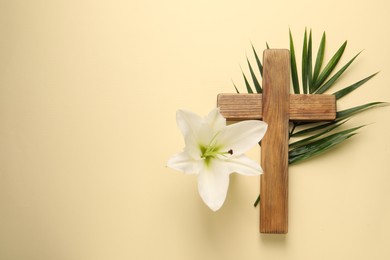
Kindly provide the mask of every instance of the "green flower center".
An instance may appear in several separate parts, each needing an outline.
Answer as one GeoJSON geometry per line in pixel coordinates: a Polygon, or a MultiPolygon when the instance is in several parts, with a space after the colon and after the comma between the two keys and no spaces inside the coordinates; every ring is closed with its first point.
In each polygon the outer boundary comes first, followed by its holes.
{"type": "Polygon", "coordinates": [[[201,153],[201,158],[205,160],[205,161],[207,165],[210,161],[210,160],[214,158],[218,155],[226,156],[228,154],[232,155],[233,154],[233,150],[231,149],[227,151],[220,151],[221,146],[217,146],[215,140],[218,133],[212,138],[212,139],[208,145],[206,146],[201,145],[199,146],[201,153]]]}

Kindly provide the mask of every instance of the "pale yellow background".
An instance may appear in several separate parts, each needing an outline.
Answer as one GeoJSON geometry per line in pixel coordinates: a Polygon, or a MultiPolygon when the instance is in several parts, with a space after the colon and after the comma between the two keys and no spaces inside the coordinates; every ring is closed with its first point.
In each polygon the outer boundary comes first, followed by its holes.
{"type": "MultiPolygon", "coordinates": [[[[371,123],[345,145],[324,156],[290,168],[289,235],[259,235],[258,230],[258,210],[251,207],[259,189],[259,178],[233,175],[225,206],[216,213],[211,212],[198,197],[195,176],[186,176],[164,166],[168,158],[182,149],[183,141],[175,121],[176,109],[186,108],[203,115],[215,106],[217,93],[235,92],[230,80],[243,87],[240,66],[247,72],[245,56],[251,57],[251,41],[261,53],[266,41],[273,47],[288,48],[288,28],[292,29],[299,47],[305,26],[314,29],[314,47],[316,52],[322,31],[327,30],[328,42],[327,59],[345,40],[349,41],[343,62],[365,49],[339,86],[345,86],[379,70],[380,74],[350,97],[342,100],[340,109],[372,101],[390,101],[390,2],[385,0],[357,1],[255,1],[251,0],[229,1],[200,0],[92,1],[9,1],[1,0],[0,5],[0,259],[74,260],[83,259],[229,259],[390,259],[390,133],[389,108],[374,109],[350,120],[349,125],[371,123]]],[[[259,160],[259,149],[254,149],[248,155],[259,160]]]]}

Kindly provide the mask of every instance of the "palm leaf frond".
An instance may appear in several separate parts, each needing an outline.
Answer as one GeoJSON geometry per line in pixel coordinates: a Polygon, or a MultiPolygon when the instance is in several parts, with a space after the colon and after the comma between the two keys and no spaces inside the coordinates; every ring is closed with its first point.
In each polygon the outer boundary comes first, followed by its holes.
{"type": "Polygon", "coordinates": [[[336,120],[342,120],[352,116],[356,114],[375,107],[383,106],[387,106],[390,104],[386,102],[371,102],[366,104],[357,106],[355,107],[340,111],[339,110],[336,114],[336,120]]]}
{"type": "Polygon", "coordinates": [[[361,126],[338,132],[333,134],[315,141],[300,146],[289,151],[289,156],[292,157],[298,156],[307,153],[307,152],[317,150],[317,147],[321,146],[324,144],[337,139],[338,138],[349,134],[362,127],[363,126],[361,126]]]}
{"type": "Polygon", "coordinates": [[[261,62],[253,45],[252,46],[252,50],[254,54],[256,60],[257,66],[258,66],[261,77],[263,76],[263,67],[261,62]]]}
{"type": "Polygon", "coordinates": [[[306,60],[307,66],[307,73],[306,75],[308,83],[307,90],[308,93],[310,93],[310,87],[312,84],[312,76],[313,78],[312,71],[312,32],[310,29],[309,38],[308,46],[307,57],[307,62],[306,60]]]}
{"type": "Polygon", "coordinates": [[[329,76],[332,72],[338,63],[342,56],[346,47],[347,43],[347,41],[346,40],[343,44],[333,56],[326,66],[325,67],[321,72],[316,80],[313,84],[313,94],[329,76]]]}
{"type": "Polygon", "coordinates": [[[289,153],[289,165],[294,164],[322,154],[327,151],[331,148],[341,143],[351,137],[355,135],[357,133],[350,133],[352,134],[347,134],[341,135],[335,134],[332,138],[325,141],[326,140],[321,140],[321,142],[317,142],[307,146],[306,149],[302,149],[301,153],[294,155],[291,153],[289,153]]]}
{"type": "Polygon", "coordinates": [[[340,78],[340,77],[345,71],[352,63],[357,57],[361,52],[360,52],[356,55],[345,65],[334,75],[323,85],[317,89],[316,94],[322,94],[335,84],[334,83],[340,78]]]}
{"type": "Polygon", "coordinates": [[[337,100],[350,93],[361,86],[369,80],[378,74],[380,72],[377,72],[373,74],[353,84],[338,91],[334,93],[332,94],[335,95],[337,100]]]}
{"type": "Polygon", "coordinates": [[[237,87],[234,82],[233,80],[232,82],[237,94],[239,94],[240,93],[237,87]]]}
{"type": "MultiPolygon", "coordinates": [[[[293,36],[290,29],[289,33],[290,56],[291,68],[291,75],[294,93],[297,94],[301,93],[308,94],[322,94],[326,92],[335,85],[345,72],[356,59],[359,56],[360,52],[351,59],[340,69],[333,74],[343,55],[347,45],[347,40],[342,44],[333,55],[323,69],[326,43],[326,34],[324,31],[315,58],[312,53],[313,49],[312,32],[305,29],[302,50],[301,76],[302,90],[300,87],[293,36]],[[315,60],[314,69],[313,66],[313,60],[315,60]]],[[[355,127],[339,132],[335,133],[336,129],[346,122],[349,118],[357,114],[372,108],[388,105],[388,103],[382,102],[372,102],[365,104],[356,106],[336,113],[336,120],[329,122],[293,122],[290,134],[289,155],[290,156],[289,163],[296,163],[313,157],[321,154],[325,152],[355,135],[355,131],[362,126],[355,127]],[[295,137],[304,137],[300,141],[295,141],[295,137]]],[[[263,66],[254,46],[251,43],[251,46],[258,70],[255,71],[247,56],[247,62],[254,87],[257,93],[262,93],[261,83],[260,85],[263,71],[263,66]]],[[[376,75],[377,72],[333,93],[338,100],[356,90],[376,75]]],[[[246,88],[248,93],[254,93],[246,75],[242,72],[246,88]]],[[[268,42],[266,42],[266,49],[270,48],[268,42]]],[[[239,93],[238,89],[233,82],[235,90],[239,93]]]]}
{"type": "Polygon", "coordinates": [[[297,132],[294,132],[290,134],[290,138],[293,137],[298,137],[305,136],[309,134],[318,132],[320,130],[324,129],[333,125],[338,122],[336,120],[334,121],[323,123],[318,124],[318,123],[299,124],[298,125],[298,126],[302,126],[305,125],[306,127],[306,128],[297,132]],[[314,126],[311,125],[315,124],[314,125],[314,126]]]}
{"type": "Polygon", "coordinates": [[[246,87],[248,93],[253,93],[253,91],[248,80],[247,79],[246,74],[245,76],[244,72],[242,72],[242,75],[244,79],[246,87]]]}
{"type": "Polygon", "coordinates": [[[319,130],[326,129],[326,128],[338,123],[341,121],[348,119],[353,116],[357,114],[365,111],[372,108],[389,105],[388,103],[384,102],[373,102],[362,105],[361,105],[344,110],[337,112],[335,120],[330,122],[322,123],[309,123],[305,124],[305,123],[298,124],[298,126],[303,126],[307,128],[302,129],[297,132],[290,134],[290,137],[300,137],[308,135],[317,133],[319,130]]]}
{"type": "Polygon", "coordinates": [[[317,54],[314,70],[311,84],[310,85],[310,93],[313,93],[315,85],[321,69],[324,57],[326,42],[326,36],[325,31],[322,36],[322,37],[319,48],[317,54]]]}
{"type": "Polygon", "coordinates": [[[260,84],[252,68],[251,63],[250,64],[248,57],[247,59],[247,63],[249,68],[253,83],[255,87],[257,93],[262,93],[262,89],[260,84]]]}
{"type": "Polygon", "coordinates": [[[299,147],[307,144],[313,140],[328,133],[332,131],[346,122],[346,120],[336,124],[329,124],[324,131],[323,131],[319,133],[303,139],[299,141],[295,142],[289,144],[289,149],[291,149],[299,147]]]}
{"type": "Polygon", "coordinates": [[[305,30],[303,43],[302,58],[302,66],[301,64],[302,70],[302,83],[303,93],[306,94],[308,93],[307,89],[308,79],[308,55],[307,36],[307,32],[305,28],[305,30]]]}
{"type": "Polygon", "coordinates": [[[293,85],[294,92],[295,94],[299,94],[300,92],[298,75],[297,71],[297,67],[296,62],[294,45],[293,38],[290,29],[289,33],[290,43],[290,59],[291,65],[290,63],[291,69],[291,74],[293,85]]]}

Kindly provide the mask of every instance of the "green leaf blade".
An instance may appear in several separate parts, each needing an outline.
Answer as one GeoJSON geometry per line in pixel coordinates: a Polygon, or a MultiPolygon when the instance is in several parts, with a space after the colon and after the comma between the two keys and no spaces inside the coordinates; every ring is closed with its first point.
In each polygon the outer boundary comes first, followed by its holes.
{"type": "Polygon", "coordinates": [[[364,84],[379,73],[380,72],[377,72],[373,74],[351,85],[338,91],[332,94],[335,95],[337,100],[345,96],[358,88],[364,84]]]}
{"type": "MultiPolygon", "coordinates": [[[[290,137],[299,137],[307,135],[311,133],[313,133],[325,128],[326,128],[338,122],[335,119],[334,121],[328,122],[321,124],[316,124],[315,126],[309,127],[305,129],[301,130],[290,135],[290,137]]],[[[307,125],[311,125],[314,123],[310,123],[307,125]]],[[[299,125],[297,126],[301,126],[303,125],[299,125]]]]}
{"type": "Polygon", "coordinates": [[[355,107],[340,111],[339,110],[336,114],[336,120],[342,120],[350,117],[356,114],[375,107],[383,106],[387,106],[390,104],[386,102],[371,102],[366,104],[357,106],[355,107]]]}
{"type": "Polygon", "coordinates": [[[307,94],[307,81],[308,79],[307,74],[308,66],[307,68],[308,62],[307,57],[308,57],[307,34],[307,30],[305,29],[303,44],[302,57],[302,66],[301,64],[302,70],[302,83],[303,93],[306,94],[307,94]]]}
{"type": "Polygon", "coordinates": [[[321,69],[324,57],[326,42],[326,35],[324,31],[320,44],[320,45],[318,50],[315,64],[312,81],[312,84],[310,85],[311,89],[311,94],[314,90],[314,86],[318,83],[316,83],[321,69]]]}
{"type": "Polygon", "coordinates": [[[332,72],[338,63],[342,56],[347,45],[347,41],[345,41],[335,54],[333,56],[331,59],[322,71],[318,77],[314,86],[313,92],[315,92],[328,77],[332,72]]]}
{"type": "Polygon", "coordinates": [[[323,143],[321,146],[312,149],[304,153],[294,156],[289,156],[289,164],[291,165],[306,160],[324,153],[332,148],[337,145],[343,142],[356,134],[357,133],[350,133],[352,134],[343,135],[323,143]]]}
{"type": "Polygon", "coordinates": [[[253,91],[247,79],[247,78],[243,72],[242,73],[245,83],[246,87],[248,93],[253,93],[253,91]]]}
{"type": "Polygon", "coordinates": [[[292,143],[289,144],[289,149],[291,149],[296,148],[301,146],[306,145],[311,141],[315,139],[332,131],[340,126],[346,122],[347,121],[344,121],[337,124],[331,124],[327,126],[325,130],[319,133],[303,139],[299,141],[292,143]]]}
{"type": "Polygon", "coordinates": [[[309,93],[311,93],[310,88],[310,87],[312,84],[312,76],[313,78],[312,71],[312,32],[310,29],[309,38],[308,46],[307,59],[307,73],[306,77],[308,82],[307,91],[309,93]]]}
{"type": "Polygon", "coordinates": [[[289,151],[289,155],[293,157],[296,156],[304,154],[308,152],[320,149],[323,146],[330,142],[332,142],[342,136],[348,135],[349,134],[364,126],[358,126],[360,127],[356,127],[339,132],[336,133],[325,137],[320,139],[306,144],[293,149],[289,151]]]}
{"type": "Polygon", "coordinates": [[[253,70],[248,58],[247,57],[247,61],[250,72],[252,79],[253,82],[257,93],[262,93],[262,89],[260,84],[253,70]]]}
{"type": "Polygon", "coordinates": [[[237,94],[239,94],[240,93],[237,87],[233,81],[232,82],[237,94]]]}
{"type": "Polygon", "coordinates": [[[289,31],[290,45],[290,54],[291,70],[291,74],[293,85],[294,93],[296,94],[300,94],[299,82],[298,77],[296,61],[295,54],[293,39],[292,37],[291,30],[289,31]]]}
{"type": "Polygon", "coordinates": [[[345,65],[334,75],[323,85],[317,89],[316,94],[321,94],[328,90],[328,89],[334,85],[334,84],[345,71],[353,62],[361,52],[360,52],[356,55],[345,65]]]}
{"type": "Polygon", "coordinates": [[[261,62],[253,45],[252,46],[252,50],[254,54],[256,61],[261,77],[263,76],[263,67],[261,62]]]}

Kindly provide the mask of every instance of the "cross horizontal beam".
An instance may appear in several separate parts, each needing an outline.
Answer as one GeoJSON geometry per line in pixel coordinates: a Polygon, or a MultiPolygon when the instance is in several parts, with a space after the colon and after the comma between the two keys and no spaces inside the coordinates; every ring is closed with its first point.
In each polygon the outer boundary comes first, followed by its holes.
{"type": "MultiPolygon", "coordinates": [[[[289,121],[330,121],[335,119],[336,115],[336,99],[334,95],[314,94],[289,94],[289,121]]],[[[221,113],[227,120],[236,121],[262,119],[263,117],[263,94],[219,94],[217,100],[221,113]]]]}

